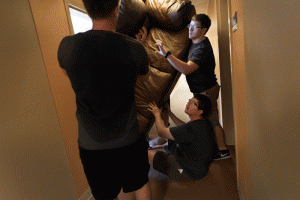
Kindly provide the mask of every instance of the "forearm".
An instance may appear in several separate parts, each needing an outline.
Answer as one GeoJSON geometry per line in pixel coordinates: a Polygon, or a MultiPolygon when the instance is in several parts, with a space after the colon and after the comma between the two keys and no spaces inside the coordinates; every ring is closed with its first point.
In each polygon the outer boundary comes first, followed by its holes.
{"type": "Polygon", "coordinates": [[[188,73],[186,72],[189,71],[189,65],[185,62],[182,61],[171,54],[171,55],[168,56],[167,59],[172,66],[177,70],[182,73],[184,74],[188,73]]]}
{"type": "Polygon", "coordinates": [[[168,54],[167,58],[167,59],[172,66],[177,70],[185,75],[187,75],[193,73],[199,66],[196,64],[190,61],[187,62],[187,63],[177,58],[171,54],[169,54],[167,53],[171,53],[170,52],[166,52],[166,50],[164,49],[162,41],[158,40],[156,40],[157,43],[155,44],[159,47],[159,51],[156,51],[156,53],[161,54],[159,55],[165,56],[168,54]]]}
{"type": "Polygon", "coordinates": [[[155,121],[157,132],[158,132],[158,136],[166,138],[165,134],[164,133],[169,129],[164,125],[164,121],[162,119],[160,114],[156,114],[158,115],[155,115],[155,121]]]}
{"type": "Polygon", "coordinates": [[[177,127],[178,126],[185,124],[185,122],[184,122],[178,118],[170,111],[169,113],[170,117],[177,127]]]}
{"type": "Polygon", "coordinates": [[[162,120],[161,113],[162,109],[159,109],[156,104],[157,103],[153,102],[148,104],[149,106],[148,110],[151,111],[155,118],[155,122],[158,134],[158,136],[172,140],[175,140],[171,133],[169,128],[168,128],[164,125],[164,121],[162,120]]]}

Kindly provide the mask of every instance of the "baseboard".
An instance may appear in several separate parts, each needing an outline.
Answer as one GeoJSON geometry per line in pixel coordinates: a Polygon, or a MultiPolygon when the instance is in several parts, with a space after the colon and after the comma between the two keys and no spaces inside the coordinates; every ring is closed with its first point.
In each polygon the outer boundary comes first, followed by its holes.
{"type": "Polygon", "coordinates": [[[240,199],[241,200],[245,200],[244,196],[241,191],[241,190],[238,189],[238,195],[240,199]]]}
{"type": "Polygon", "coordinates": [[[90,200],[92,196],[91,190],[89,187],[88,190],[83,194],[79,200],[90,200]]]}

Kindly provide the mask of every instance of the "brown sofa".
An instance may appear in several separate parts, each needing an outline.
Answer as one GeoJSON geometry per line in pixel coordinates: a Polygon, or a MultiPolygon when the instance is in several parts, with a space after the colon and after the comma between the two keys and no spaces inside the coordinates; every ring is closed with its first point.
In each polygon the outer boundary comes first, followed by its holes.
{"type": "MultiPolygon", "coordinates": [[[[184,60],[186,59],[190,43],[188,36],[188,30],[187,25],[190,21],[192,16],[196,14],[195,9],[189,0],[122,0],[119,11],[119,20],[117,30],[119,32],[135,38],[135,34],[144,26],[146,27],[148,32],[147,39],[144,46],[148,54],[150,64],[149,67],[149,78],[145,81],[137,80],[135,91],[135,99],[138,110],[138,120],[142,131],[147,135],[152,126],[154,121],[153,116],[150,111],[147,110],[147,104],[152,101],[156,102],[159,106],[169,100],[169,96],[180,76],[177,70],[175,70],[163,56],[155,54],[158,49],[154,42],[158,39],[163,41],[166,49],[171,51],[173,55],[180,59],[184,60]]],[[[163,118],[166,125],[168,124],[168,113],[163,110],[163,118]]]]}

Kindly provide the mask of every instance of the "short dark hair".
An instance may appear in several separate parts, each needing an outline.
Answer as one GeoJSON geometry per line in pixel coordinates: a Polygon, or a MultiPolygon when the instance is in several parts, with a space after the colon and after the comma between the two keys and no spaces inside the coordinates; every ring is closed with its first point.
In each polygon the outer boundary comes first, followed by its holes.
{"type": "Polygon", "coordinates": [[[211,110],[212,106],[211,100],[206,96],[201,94],[194,94],[194,98],[197,99],[198,103],[198,109],[203,111],[202,115],[203,117],[207,117],[209,114],[211,110]]]}
{"type": "Polygon", "coordinates": [[[197,14],[193,16],[191,20],[192,21],[196,21],[202,24],[200,25],[205,28],[207,28],[207,29],[206,33],[208,31],[211,25],[211,20],[208,15],[204,14],[197,14]]]}
{"type": "Polygon", "coordinates": [[[82,0],[85,8],[89,16],[93,19],[98,19],[107,18],[118,5],[121,0],[82,0]]]}

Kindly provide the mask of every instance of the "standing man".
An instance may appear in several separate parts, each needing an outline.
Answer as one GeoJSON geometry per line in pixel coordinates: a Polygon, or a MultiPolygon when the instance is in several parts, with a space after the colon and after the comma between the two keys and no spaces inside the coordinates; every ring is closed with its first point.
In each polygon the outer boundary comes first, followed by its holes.
{"type": "Polygon", "coordinates": [[[149,103],[149,109],[153,114],[155,118],[155,123],[159,137],[168,138],[168,144],[167,148],[164,148],[167,153],[160,151],[156,152],[152,150],[149,150],[149,159],[150,163],[153,163],[153,168],[167,175],[171,179],[179,181],[188,181],[201,179],[207,174],[210,164],[213,159],[214,150],[216,146],[213,130],[211,124],[205,117],[209,114],[211,107],[211,101],[207,96],[200,94],[195,94],[193,98],[188,101],[184,112],[189,115],[190,121],[185,123],[179,119],[170,111],[170,116],[176,126],[171,128],[166,127],[161,117],[161,109],[158,108],[155,103],[149,103]]]}
{"type": "Polygon", "coordinates": [[[144,134],[139,132],[136,109],[134,103],[134,89],[138,75],[145,75],[148,71],[148,57],[143,45],[138,41],[122,34],[115,32],[118,20],[118,11],[121,0],[83,0],[85,8],[93,23],[92,30],[66,37],[62,40],[58,50],[58,57],[59,63],[64,72],[69,78],[76,97],[79,139],[78,140],[81,160],[86,176],[94,197],[98,200],[113,200],[119,195],[119,199],[130,199],[147,200],[151,198],[150,189],[148,182],[149,165],[148,160],[148,144],[144,134]]]}
{"type": "Polygon", "coordinates": [[[172,55],[170,51],[165,51],[162,41],[157,41],[157,45],[160,51],[155,52],[165,57],[169,61],[172,66],[180,72],[186,75],[187,82],[189,86],[190,90],[193,94],[202,94],[206,95],[211,99],[212,103],[212,109],[211,114],[207,117],[213,126],[214,131],[219,151],[214,158],[215,160],[228,158],[230,157],[230,153],[225,144],[224,137],[224,133],[219,121],[217,102],[220,87],[217,81],[215,73],[215,60],[212,47],[210,41],[205,35],[210,27],[211,25],[211,20],[207,15],[203,14],[198,14],[193,17],[189,25],[189,37],[192,41],[192,45],[188,57],[188,62],[182,61],[172,55]]]}

